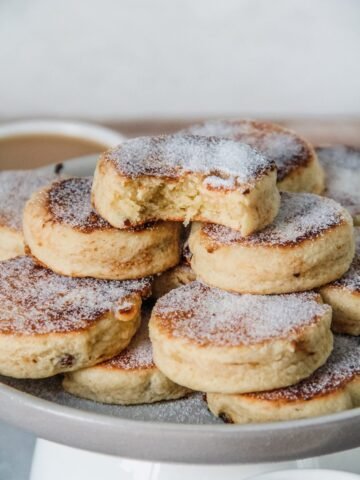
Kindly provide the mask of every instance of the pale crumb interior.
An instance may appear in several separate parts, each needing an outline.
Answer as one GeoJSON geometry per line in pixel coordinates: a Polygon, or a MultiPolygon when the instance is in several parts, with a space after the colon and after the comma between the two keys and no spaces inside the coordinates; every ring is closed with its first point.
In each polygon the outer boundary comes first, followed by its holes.
{"type": "Polygon", "coordinates": [[[247,198],[237,190],[225,193],[208,189],[204,184],[202,178],[193,176],[179,179],[175,182],[160,178],[150,178],[129,182],[126,186],[120,187],[114,195],[112,201],[113,210],[118,218],[119,223],[127,220],[133,223],[140,223],[154,218],[166,220],[171,219],[182,219],[186,222],[199,217],[238,227],[240,219],[248,213],[247,198]]]}

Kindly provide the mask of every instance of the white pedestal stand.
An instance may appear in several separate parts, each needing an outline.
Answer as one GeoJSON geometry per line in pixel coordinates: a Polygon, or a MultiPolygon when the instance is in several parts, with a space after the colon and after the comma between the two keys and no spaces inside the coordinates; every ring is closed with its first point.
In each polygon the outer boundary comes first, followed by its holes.
{"type": "MultiPolygon", "coordinates": [[[[208,466],[204,465],[171,464],[130,460],[112,456],[84,451],[42,440],[37,440],[30,480],[158,480],[241,480],[265,472],[293,468],[316,468],[320,465],[317,459],[310,459],[275,463],[261,464],[208,466]]],[[[142,452],[138,452],[140,457],[142,452]]]]}
{"type": "Polygon", "coordinates": [[[247,479],[261,473],[289,469],[300,469],[317,468],[341,470],[360,474],[360,448],[320,457],[295,461],[280,462],[263,464],[229,465],[203,465],[171,464],[133,460],[80,450],[39,439],[36,445],[30,480],[166,480],[240,480],[247,479]]]}

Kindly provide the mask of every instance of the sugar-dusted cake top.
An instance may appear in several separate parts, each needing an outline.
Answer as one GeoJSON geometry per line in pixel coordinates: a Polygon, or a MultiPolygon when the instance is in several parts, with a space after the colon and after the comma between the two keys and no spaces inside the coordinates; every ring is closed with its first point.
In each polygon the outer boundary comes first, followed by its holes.
{"type": "Polygon", "coordinates": [[[187,129],[183,131],[194,135],[215,136],[230,139],[250,145],[267,158],[274,161],[277,167],[277,177],[280,182],[291,172],[308,164],[312,159],[314,155],[313,151],[309,145],[303,139],[293,132],[281,126],[272,123],[248,120],[213,120],[191,126],[187,129]]]}
{"type": "Polygon", "coordinates": [[[281,195],[281,202],[279,212],[273,222],[262,230],[244,238],[239,232],[223,226],[214,224],[204,224],[201,231],[216,243],[225,244],[240,243],[250,245],[258,245],[262,244],[275,245],[293,245],[307,239],[315,238],[323,234],[328,230],[344,222],[346,213],[340,205],[331,199],[308,193],[291,193],[283,192],[281,195]]]}
{"type": "Polygon", "coordinates": [[[84,329],[92,322],[108,311],[121,312],[132,308],[134,297],[139,295],[145,297],[150,294],[151,284],[151,278],[146,278],[139,280],[115,281],[86,278],[75,278],[62,276],[35,264],[30,257],[23,256],[0,262],[0,329],[1,333],[36,334],[42,334],[54,332],[67,332],[84,329]]]}
{"type": "Polygon", "coordinates": [[[159,299],[154,308],[153,313],[159,320],[162,327],[175,337],[184,337],[201,345],[209,344],[223,346],[249,345],[259,343],[276,338],[285,338],[291,336],[300,329],[312,324],[329,311],[330,307],[318,302],[319,296],[312,292],[278,295],[259,295],[237,294],[210,287],[200,282],[196,281],[184,286],[173,290],[159,299]]]}
{"type": "Polygon", "coordinates": [[[144,176],[175,178],[191,173],[196,173],[202,176],[206,184],[214,188],[233,188],[254,183],[256,179],[275,169],[274,163],[247,145],[227,139],[205,137],[189,135],[167,135],[154,137],[142,137],[126,141],[117,147],[104,153],[101,159],[112,162],[121,175],[134,178],[144,176]]]}

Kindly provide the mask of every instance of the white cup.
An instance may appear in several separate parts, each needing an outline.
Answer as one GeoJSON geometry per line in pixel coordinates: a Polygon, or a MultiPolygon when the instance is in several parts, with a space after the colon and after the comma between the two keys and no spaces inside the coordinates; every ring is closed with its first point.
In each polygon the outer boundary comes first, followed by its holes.
{"type": "Polygon", "coordinates": [[[84,122],[40,119],[21,121],[0,124],[0,139],[22,135],[37,134],[45,134],[60,135],[88,140],[103,144],[109,148],[122,142],[126,138],[121,134],[108,128],[98,125],[84,122]]]}
{"type": "MultiPolygon", "coordinates": [[[[51,120],[27,120],[25,121],[13,122],[4,124],[0,124],[0,150],[2,140],[11,139],[15,140],[24,137],[39,137],[53,136],[66,139],[74,139],[74,143],[79,142],[91,143],[94,147],[94,153],[113,147],[123,142],[125,138],[122,134],[99,125],[82,122],[51,120]]],[[[40,161],[34,164],[26,155],[23,157],[19,154],[19,160],[12,160],[11,156],[4,158],[5,162],[0,168],[27,168],[37,166],[46,165],[51,162],[68,164],[69,151],[65,157],[61,159],[61,155],[53,157],[50,153],[48,162],[43,161],[44,155],[40,153],[40,161]]],[[[93,170],[96,163],[96,156],[92,155],[88,155],[89,159],[88,161],[93,170]]],[[[29,156],[36,158],[36,154],[33,153],[29,156]]],[[[79,151],[75,147],[74,152],[79,151]]],[[[92,149],[87,148],[84,152],[92,149]]],[[[41,167],[46,169],[48,167],[41,167]]]]}

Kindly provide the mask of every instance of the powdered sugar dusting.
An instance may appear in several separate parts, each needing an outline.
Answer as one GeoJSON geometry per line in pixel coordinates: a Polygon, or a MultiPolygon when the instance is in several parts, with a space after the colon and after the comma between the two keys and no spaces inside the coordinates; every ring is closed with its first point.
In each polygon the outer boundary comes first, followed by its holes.
{"type": "Polygon", "coordinates": [[[283,245],[295,244],[305,239],[322,235],[329,229],[339,224],[345,220],[344,212],[341,206],[332,200],[312,194],[304,193],[284,193],[281,193],[281,203],[279,212],[273,223],[261,231],[246,237],[242,237],[240,233],[224,226],[212,224],[204,224],[202,231],[214,241],[223,244],[239,243],[248,244],[260,244],[283,245]]]}
{"type": "Polygon", "coordinates": [[[210,413],[205,404],[200,393],[196,393],[184,398],[172,401],[166,401],[149,404],[135,405],[118,405],[104,404],[84,399],[70,394],[64,391],[62,387],[62,377],[59,375],[45,379],[29,380],[23,379],[19,380],[15,378],[0,376],[0,382],[18,390],[43,399],[78,410],[87,411],[109,416],[112,418],[120,418],[135,421],[148,421],[165,423],[190,424],[221,424],[222,421],[210,413]]]}
{"type": "Polygon", "coordinates": [[[318,296],[312,292],[282,295],[240,295],[209,287],[202,283],[196,281],[172,291],[159,299],[154,308],[154,314],[161,318],[162,323],[176,337],[184,337],[203,345],[210,344],[235,346],[258,343],[275,338],[282,338],[295,335],[298,329],[314,323],[331,309],[328,305],[317,303],[318,296]]]}
{"type": "Polygon", "coordinates": [[[343,205],[353,216],[360,215],[360,149],[355,148],[343,145],[333,145],[335,146],[321,147],[316,149],[320,161],[326,173],[326,195],[334,199],[343,205]]]}
{"type": "Polygon", "coordinates": [[[298,167],[306,165],[312,157],[312,153],[308,145],[299,137],[294,133],[283,127],[270,123],[245,120],[214,120],[191,126],[183,131],[194,135],[209,136],[213,136],[230,139],[244,143],[252,147],[269,159],[276,163],[278,180],[281,181],[290,173],[298,167]]]}
{"type": "Polygon", "coordinates": [[[233,178],[225,179],[214,175],[210,175],[212,176],[208,176],[204,181],[204,184],[210,186],[214,189],[218,189],[231,188],[229,189],[235,188],[236,184],[235,179],[233,178]]]}
{"type": "Polygon", "coordinates": [[[25,204],[32,194],[40,188],[50,183],[54,180],[59,177],[54,174],[45,173],[41,170],[32,170],[4,171],[0,172],[0,222],[13,229],[17,230],[21,230],[22,224],[22,215],[25,204]]]}
{"type": "Polygon", "coordinates": [[[245,396],[267,400],[285,400],[289,401],[304,400],[309,400],[319,395],[324,395],[333,391],[345,385],[356,377],[360,375],[360,337],[349,336],[345,335],[334,335],[334,348],[330,356],[325,364],[317,370],[308,378],[295,385],[288,387],[266,392],[248,394],[245,396]]]}
{"type": "Polygon", "coordinates": [[[150,309],[146,309],[144,308],[142,312],[142,321],[141,326],[128,347],[115,357],[104,363],[100,364],[100,366],[129,370],[154,367],[152,348],[151,342],[149,336],[149,330],[148,325],[151,313],[150,309]]]}
{"type": "Polygon", "coordinates": [[[330,284],[339,287],[345,288],[351,292],[360,292],[360,227],[355,227],[356,245],[356,249],[354,258],[350,267],[343,277],[330,284]]]}
{"type": "Polygon", "coordinates": [[[112,229],[111,225],[97,214],[92,207],[90,198],[92,182],[92,177],[84,177],[82,178],[74,178],[63,180],[54,184],[48,193],[49,209],[56,220],[83,231],[87,231],[97,229],[112,229]]]}
{"type": "Polygon", "coordinates": [[[146,175],[160,177],[177,178],[186,173],[198,173],[204,176],[204,181],[215,188],[225,187],[230,188],[244,184],[253,184],[256,178],[267,173],[274,168],[274,164],[247,145],[225,139],[186,135],[171,135],[169,136],[147,137],[136,138],[123,143],[114,149],[105,153],[105,159],[112,161],[123,175],[135,178],[146,175]]]}
{"type": "MultiPolygon", "coordinates": [[[[91,205],[91,195],[92,177],[82,177],[80,178],[71,178],[54,183],[48,193],[48,207],[55,221],[65,224],[84,233],[89,233],[95,230],[118,230],[111,226],[108,222],[98,215],[91,205]]],[[[126,229],[127,232],[138,232],[151,229],[156,229],[157,223],[149,223],[147,224],[126,229]]]]}
{"type": "Polygon", "coordinates": [[[53,332],[68,332],[85,328],[105,312],[113,310],[126,310],[132,307],[133,295],[149,296],[151,287],[151,278],[125,281],[111,281],[88,278],[71,278],[58,275],[47,269],[36,265],[29,257],[18,257],[13,259],[0,262],[0,332],[7,333],[33,334],[37,333],[41,334],[53,332]]]}

